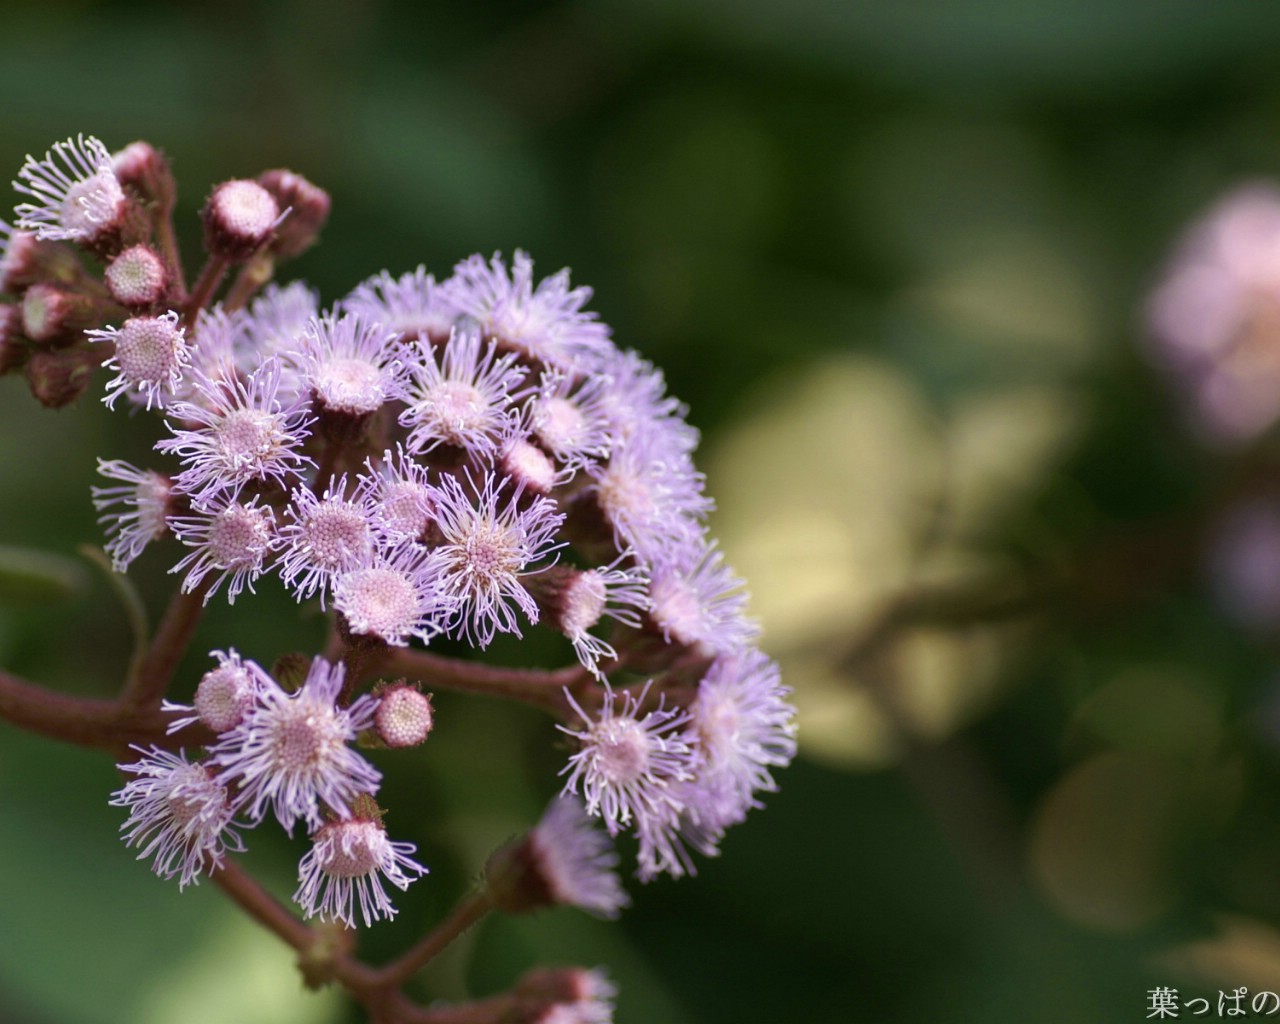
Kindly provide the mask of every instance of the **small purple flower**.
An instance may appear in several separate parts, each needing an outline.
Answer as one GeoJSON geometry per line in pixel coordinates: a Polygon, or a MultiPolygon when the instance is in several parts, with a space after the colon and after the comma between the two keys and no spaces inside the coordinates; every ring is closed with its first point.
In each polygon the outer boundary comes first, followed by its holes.
{"type": "Polygon", "coordinates": [[[309,320],[299,346],[290,358],[321,408],[341,414],[360,416],[371,414],[390,399],[402,397],[404,392],[395,334],[375,322],[363,322],[353,314],[338,318],[332,315],[309,320]]]}
{"type": "Polygon", "coordinates": [[[577,798],[561,795],[551,802],[538,825],[530,832],[529,839],[536,872],[546,887],[552,903],[578,907],[598,917],[614,920],[630,900],[616,873],[619,858],[609,838],[597,829],[577,798]]]}
{"type": "Polygon", "coordinates": [[[610,566],[582,571],[569,579],[556,599],[556,625],[571,642],[581,664],[599,677],[598,660],[617,658],[617,653],[610,644],[589,632],[605,617],[633,627],[641,625],[638,611],[650,608],[647,573],[639,566],[621,567],[631,557],[629,552],[616,559],[610,566]]]}
{"type": "Polygon", "coordinates": [[[529,402],[529,415],[532,434],[561,465],[572,469],[607,458],[610,448],[608,403],[613,382],[605,375],[594,375],[576,379],[561,371],[550,370],[544,373],[539,391],[529,402]]]}
{"type": "Polygon", "coordinates": [[[261,687],[274,684],[255,662],[245,662],[233,648],[225,653],[217,650],[210,652],[219,662],[218,666],[205,673],[197,687],[193,705],[183,705],[167,701],[162,702],[162,710],[184,713],[184,717],[173,719],[166,732],[170,734],[199,721],[215,733],[221,734],[241,723],[254,705],[261,687]]]}
{"type": "Polygon", "coordinates": [[[731,652],[745,646],[758,637],[759,625],[744,615],[748,597],[743,581],[724,563],[722,554],[713,543],[705,545],[700,551],[691,551],[675,563],[662,563],[654,568],[650,585],[651,615],[667,641],[693,647],[706,654],[731,652]]]}
{"type": "Polygon", "coordinates": [[[342,922],[351,928],[355,928],[355,905],[358,899],[362,919],[367,928],[376,920],[393,918],[396,913],[383,884],[384,880],[404,891],[414,879],[429,872],[411,858],[416,846],[410,843],[389,841],[380,820],[353,819],[327,822],[313,834],[313,848],[303,857],[299,867],[299,886],[292,899],[302,907],[306,919],[318,915],[323,919],[342,922]]]}
{"type": "Polygon", "coordinates": [[[565,794],[582,792],[589,815],[602,817],[610,835],[616,835],[634,820],[641,831],[649,820],[683,808],[675,793],[676,784],[692,778],[696,755],[679,731],[689,720],[689,713],[660,705],[639,718],[639,712],[651,686],[647,683],[638,698],[624,690],[621,711],[615,708],[617,693],[608,688],[598,719],[592,719],[566,690],[566,696],[587,726],[584,730],[556,727],[579,741],[580,750],[572,756],[561,774],[570,773],[563,790],[565,794]]]}
{"type": "Polygon", "coordinates": [[[444,615],[452,609],[451,599],[441,592],[443,560],[440,554],[411,543],[406,543],[374,558],[370,564],[337,574],[332,585],[334,607],[344,616],[352,634],[378,637],[390,645],[405,646],[412,635],[426,643],[441,631],[444,615]]]}
{"type": "Polygon", "coordinates": [[[20,204],[16,209],[18,228],[35,233],[41,239],[91,242],[118,225],[126,209],[127,199],[114,171],[111,155],[97,137],[80,135],[54,144],[43,160],[38,161],[28,155],[13,187],[37,201],[20,204]]]}
{"type": "Polygon", "coordinates": [[[372,724],[375,707],[373,698],[361,697],[348,708],[337,707],[345,673],[343,664],[331,664],[317,656],[300,690],[290,695],[273,682],[264,683],[258,692],[256,705],[240,724],[222,735],[210,752],[210,762],[219,767],[218,781],[239,786],[238,805],[246,808],[251,823],[261,822],[269,807],[288,832],[300,818],[312,829],[322,825],[321,804],[340,814],[348,814],[350,802],[361,793],[375,793],[382,778],[379,772],[348,745],[359,732],[372,724]]]}
{"type": "Polygon", "coordinates": [[[174,436],[157,442],[157,450],[179,455],[186,468],[174,481],[179,490],[190,495],[197,506],[204,505],[219,493],[233,492],[252,480],[283,482],[299,475],[300,466],[313,462],[299,450],[311,424],[303,408],[295,404],[283,406],[279,398],[281,366],[277,358],[270,358],[246,382],[194,374],[196,394],[193,400],[173,403],[166,423],[174,436]],[[175,428],[169,419],[196,424],[193,429],[175,428]]]}
{"type": "Polygon", "coordinates": [[[407,400],[410,406],[400,415],[399,423],[409,429],[408,447],[417,454],[445,443],[477,454],[492,455],[513,413],[512,404],[523,395],[515,390],[527,372],[515,363],[512,353],[499,357],[492,342],[483,346],[475,331],[454,331],[438,356],[430,343],[419,341],[405,351],[406,368],[410,377],[407,400]]]}
{"type": "Polygon", "coordinates": [[[232,604],[245,587],[254,592],[253,582],[263,573],[267,558],[275,539],[275,516],[270,506],[259,506],[260,495],[256,495],[246,504],[233,495],[214,497],[205,508],[193,510],[189,516],[171,518],[168,525],[181,542],[193,550],[174,566],[169,572],[188,571],[181,585],[184,593],[191,593],[211,571],[219,573],[203,599],[206,603],[230,576],[227,592],[228,602],[232,604]]]}
{"type": "Polygon", "coordinates": [[[596,314],[581,311],[593,292],[587,287],[570,288],[567,268],[533,286],[533,263],[526,253],[517,249],[509,272],[499,253],[487,262],[478,254],[456,265],[453,277],[442,286],[454,311],[478,321],[484,334],[495,339],[529,359],[546,365],[573,369],[589,358],[612,350],[608,327],[596,319],[596,314]]]}
{"type": "Polygon", "coordinates": [[[272,283],[252,303],[245,318],[245,333],[243,341],[237,346],[237,364],[243,373],[250,374],[271,356],[281,356],[281,399],[286,402],[308,398],[308,388],[290,357],[301,345],[310,320],[319,315],[319,296],[302,281],[294,281],[282,287],[272,283]]]}
{"type": "Polygon", "coordinates": [[[226,850],[240,851],[244,849],[233,822],[233,811],[226,790],[203,765],[190,763],[183,756],[157,749],[132,748],[145,756],[138,762],[117,766],[123,771],[138,776],[112,795],[111,805],[129,808],[129,817],[121,827],[127,845],[141,847],[138,860],[152,859],[152,870],[162,878],[179,877],[180,890],[189,884],[198,884],[200,874],[221,862],[226,850]]]}
{"type": "Polygon", "coordinates": [[[455,314],[443,300],[440,287],[422,265],[417,270],[394,279],[386,270],[361,284],[340,304],[344,310],[381,325],[397,334],[402,341],[427,340],[443,341],[448,338],[455,320],[455,314]]]}
{"type": "Polygon", "coordinates": [[[366,462],[367,473],[360,475],[357,494],[362,500],[366,494],[374,502],[386,537],[392,541],[410,540],[421,541],[434,518],[435,504],[435,489],[428,483],[428,470],[397,446],[395,452],[385,451],[380,462],[375,466],[371,460],[366,462]]]}
{"type": "Polygon", "coordinates": [[[119,504],[121,510],[105,514],[97,520],[104,525],[109,539],[106,549],[117,572],[123,572],[151,541],[165,536],[168,532],[167,517],[173,485],[169,478],[153,471],[139,469],[123,461],[98,459],[99,475],[124,482],[124,486],[91,488],[94,507],[100,512],[119,504]]]}
{"type": "Polygon", "coordinates": [[[443,556],[441,590],[457,604],[448,628],[484,648],[498,631],[522,635],[511,603],[519,607],[532,623],[538,622],[538,605],[522,583],[520,577],[540,570],[526,567],[551,555],[558,546],[553,539],[564,518],[550,499],[536,497],[522,510],[519,493],[503,493],[492,474],[486,474],[478,494],[473,499],[454,476],[445,476],[439,489],[436,516],[442,540],[438,550],[443,556]]]}
{"type": "Polygon", "coordinates": [[[340,573],[369,566],[379,540],[380,521],[373,497],[366,491],[357,491],[352,498],[346,498],[347,479],[345,475],[329,483],[322,497],[318,498],[309,488],[295,488],[285,514],[293,521],[281,527],[279,535],[281,578],[300,600],[308,599],[319,590],[322,604],[334,578],[340,573]]]}
{"type": "Polygon", "coordinates": [[[114,352],[104,365],[117,371],[116,377],[108,382],[104,403],[111,409],[120,394],[133,391],[146,396],[146,409],[160,403],[161,392],[174,394],[189,358],[189,347],[177,313],[170,311],[158,317],[143,316],[127,319],[120,328],[111,327],[86,331],[86,337],[92,342],[114,342],[114,352]]]}

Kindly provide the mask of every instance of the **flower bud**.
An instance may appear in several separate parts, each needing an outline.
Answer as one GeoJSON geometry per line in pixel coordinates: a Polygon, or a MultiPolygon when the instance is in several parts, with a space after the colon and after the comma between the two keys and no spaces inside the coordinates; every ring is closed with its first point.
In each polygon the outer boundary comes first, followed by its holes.
{"type": "Polygon", "coordinates": [[[374,728],[380,741],[390,748],[402,748],[416,746],[424,742],[433,726],[433,711],[430,701],[430,695],[423,695],[416,686],[410,686],[403,679],[390,685],[379,694],[379,702],[375,713],[374,728]]]}
{"type": "Polygon", "coordinates": [[[176,203],[176,183],[167,159],[161,152],[145,141],[135,141],[112,156],[113,170],[121,184],[132,189],[146,202],[154,203],[166,216],[176,203]]]}
{"type": "Polygon", "coordinates": [[[99,318],[98,305],[88,296],[43,283],[37,283],[28,288],[23,297],[22,310],[23,333],[30,339],[37,342],[49,342],[68,338],[78,331],[95,324],[99,318]]]}
{"type": "Polygon", "coordinates": [[[139,244],[124,250],[110,263],[105,272],[105,281],[112,297],[125,306],[132,309],[140,309],[159,303],[166,293],[168,282],[168,274],[163,261],[155,251],[145,244],[139,244]]]}
{"type": "Polygon", "coordinates": [[[270,192],[254,181],[241,179],[224,182],[213,189],[202,212],[206,247],[212,255],[234,263],[242,262],[272,239],[274,230],[280,218],[280,208],[270,192]]]}
{"type": "Polygon", "coordinates": [[[77,399],[88,387],[99,364],[99,358],[94,352],[81,348],[58,350],[40,350],[33,352],[26,366],[28,382],[33,395],[46,408],[62,408],[77,399]]]}
{"type": "Polygon", "coordinates": [[[300,175],[285,169],[272,169],[259,176],[258,183],[274,196],[280,210],[290,211],[277,228],[276,236],[270,246],[272,253],[282,259],[295,258],[314,244],[329,215],[331,202],[328,193],[300,175]]]}

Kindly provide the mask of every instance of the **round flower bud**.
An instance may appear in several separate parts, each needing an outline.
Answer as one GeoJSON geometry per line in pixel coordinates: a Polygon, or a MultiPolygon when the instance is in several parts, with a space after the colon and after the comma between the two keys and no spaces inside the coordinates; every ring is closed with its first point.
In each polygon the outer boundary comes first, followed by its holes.
{"type": "Polygon", "coordinates": [[[391,686],[382,693],[375,714],[374,725],[378,738],[389,748],[402,748],[416,746],[424,742],[433,726],[433,712],[429,695],[424,695],[416,688],[401,682],[391,686]]]}
{"type": "Polygon", "coordinates": [[[23,332],[29,339],[39,342],[50,342],[64,337],[93,323],[95,306],[88,298],[48,284],[38,283],[30,287],[23,295],[22,312],[23,332]]]}
{"type": "Polygon", "coordinates": [[[331,202],[329,194],[300,175],[285,169],[272,169],[259,176],[258,181],[275,199],[280,209],[289,211],[271,243],[271,252],[283,260],[296,257],[314,244],[329,215],[331,202]]]}
{"type": "Polygon", "coordinates": [[[508,445],[502,456],[500,465],[503,472],[528,492],[539,495],[547,495],[557,483],[557,472],[550,458],[538,447],[526,441],[517,439],[508,445]]]}
{"type": "Polygon", "coordinates": [[[96,354],[83,348],[34,351],[26,367],[28,383],[34,397],[47,408],[62,408],[77,399],[88,387],[91,382],[93,373],[100,363],[96,354]]]}
{"type": "Polygon", "coordinates": [[[231,180],[216,186],[210,195],[202,212],[206,247],[213,255],[232,262],[242,262],[270,240],[280,216],[280,209],[274,197],[258,183],[248,180],[231,180]]]}
{"type": "Polygon", "coordinates": [[[176,201],[176,183],[167,160],[161,152],[145,141],[135,141],[112,156],[112,165],[116,176],[121,184],[134,190],[144,199],[155,203],[163,211],[171,211],[176,201]]]}
{"type": "Polygon", "coordinates": [[[168,282],[168,276],[164,263],[156,252],[147,245],[139,244],[124,250],[110,263],[105,272],[105,281],[112,296],[124,306],[132,308],[143,308],[159,302],[165,294],[168,282]]]}

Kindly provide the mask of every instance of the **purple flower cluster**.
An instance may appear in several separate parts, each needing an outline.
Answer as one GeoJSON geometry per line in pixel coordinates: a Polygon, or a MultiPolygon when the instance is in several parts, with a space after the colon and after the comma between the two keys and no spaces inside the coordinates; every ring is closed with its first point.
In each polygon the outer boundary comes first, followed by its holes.
{"type": "MultiPolygon", "coordinates": [[[[611,836],[631,829],[639,839],[639,876],[692,873],[691,851],[711,856],[795,754],[793,714],[775,664],[755,647],[759,629],[746,613],[746,589],[705,529],[712,503],[692,458],[699,436],[651,363],[617,346],[565,269],[539,281],[526,253],[465,258],[441,281],[422,268],[398,277],[382,271],[326,310],[303,283],[265,287],[246,274],[215,303],[217,274],[263,255],[285,259],[310,243],[327,213],[327,196],[289,171],[216,186],[203,211],[210,284],[185,291],[173,259],[136,225],[174,201],[166,164],[143,142],[112,156],[95,138],[66,141],[22,168],[16,226],[0,225],[0,286],[21,301],[0,307],[0,364],[9,350],[31,360],[32,389],[55,404],[74,396],[71,378],[47,378],[73,355],[112,370],[103,399],[162,417],[155,467],[99,460],[109,485],[92,490],[115,568],[122,572],[148,548],[165,546],[183,592],[233,602],[268,579],[337,618],[335,634],[349,650],[406,647],[443,635],[478,649],[539,624],[557,631],[580,666],[565,693],[565,732],[576,744],[565,768],[565,794],[529,839],[551,902],[573,903],[609,917],[625,902],[606,837],[586,824],[599,817],[611,836]],[[41,267],[71,259],[74,288],[46,287],[41,267]],[[73,247],[90,250],[105,266],[101,282],[80,264],[73,247]]],[[[200,760],[147,750],[116,801],[130,809],[127,836],[160,873],[191,882],[239,844],[238,831],[273,817],[290,832],[300,821],[312,837],[294,897],[306,911],[351,924],[393,915],[384,882],[402,889],[423,872],[410,845],[388,841],[375,803],[381,773],[351,744],[369,729],[389,748],[422,741],[431,727],[429,700],[403,685],[361,694],[362,680],[319,657],[294,691],[231,651],[201,681],[192,706],[172,705],[178,730],[198,725],[217,736],[200,760]]]]}

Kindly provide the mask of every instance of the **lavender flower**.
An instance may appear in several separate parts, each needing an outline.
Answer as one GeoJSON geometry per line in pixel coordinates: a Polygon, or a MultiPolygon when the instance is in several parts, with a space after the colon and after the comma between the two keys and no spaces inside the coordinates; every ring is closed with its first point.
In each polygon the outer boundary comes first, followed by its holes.
{"type": "Polygon", "coordinates": [[[375,411],[389,399],[402,397],[401,367],[397,357],[396,335],[375,322],[365,322],[349,314],[340,318],[334,317],[312,318],[308,323],[300,346],[291,357],[304,383],[308,385],[321,409],[350,416],[365,416],[375,411]]]}
{"type": "Polygon", "coordinates": [[[280,576],[301,601],[320,591],[322,605],[335,577],[340,573],[369,566],[379,539],[380,520],[372,496],[366,491],[358,491],[350,498],[344,497],[347,487],[347,476],[343,476],[329,483],[320,499],[308,487],[297,488],[285,513],[293,520],[280,529],[280,576]]]}
{"type": "Polygon", "coordinates": [[[167,421],[172,437],[156,442],[156,450],[178,454],[187,467],[174,482],[199,507],[221,492],[234,491],[250,481],[284,481],[299,474],[299,467],[312,461],[298,450],[311,422],[297,405],[283,406],[279,399],[280,362],[274,357],[266,361],[246,382],[195,375],[196,399],[174,403],[169,410],[170,419],[195,423],[195,429],[176,429],[167,421]]]}
{"type": "Polygon", "coordinates": [[[158,749],[132,748],[145,756],[138,762],[117,767],[138,777],[113,794],[110,804],[130,808],[129,817],[121,827],[127,845],[141,847],[138,860],[152,859],[152,871],[168,880],[178,875],[180,889],[199,881],[200,873],[221,862],[225,851],[244,849],[233,823],[233,811],[226,790],[203,765],[190,763],[182,756],[158,749]]]}
{"type": "Polygon", "coordinates": [[[613,920],[630,901],[616,873],[619,858],[607,836],[596,828],[578,799],[562,795],[553,800],[539,823],[531,832],[528,840],[537,872],[547,889],[551,902],[580,908],[598,917],[613,920]]]}
{"type": "Polygon", "coordinates": [[[367,472],[360,477],[357,492],[360,501],[366,497],[373,501],[378,513],[383,532],[390,541],[421,541],[435,517],[435,489],[428,483],[428,471],[397,446],[395,452],[385,451],[379,464],[375,466],[370,460],[366,462],[367,472]]]}
{"type": "Polygon", "coordinates": [[[758,625],[744,615],[747,599],[745,584],[724,563],[722,553],[711,543],[698,550],[690,550],[677,562],[660,564],[654,568],[650,586],[651,614],[666,640],[692,647],[705,654],[724,653],[746,646],[759,634],[758,625]]]}
{"type": "Polygon", "coordinates": [[[373,721],[374,701],[363,697],[344,710],[335,704],[343,685],[344,667],[316,657],[300,690],[290,695],[273,682],[260,686],[256,705],[239,725],[223,734],[210,752],[210,763],[219,767],[218,780],[225,784],[237,783],[240,789],[238,801],[254,824],[260,822],[270,806],[280,824],[289,832],[300,818],[313,829],[322,825],[321,802],[340,814],[349,814],[349,804],[358,794],[375,792],[381,780],[380,772],[346,745],[373,721]]]}
{"type": "Polygon", "coordinates": [[[183,717],[174,719],[166,731],[171,734],[198,721],[215,733],[221,734],[240,724],[255,704],[262,686],[275,685],[256,663],[243,660],[234,649],[224,652],[215,650],[209,653],[219,661],[218,667],[205,673],[197,687],[193,705],[183,705],[167,701],[162,702],[162,710],[184,713],[183,717]]]}
{"type": "Polygon", "coordinates": [[[427,873],[427,869],[410,858],[416,849],[412,843],[390,842],[380,821],[355,818],[325,823],[314,835],[312,849],[303,857],[299,867],[299,886],[292,899],[303,908],[304,917],[320,916],[355,928],[355,905],[358,899],[362,919],[368,927],[376,920],[393,918],[396,913],[383,884],[384,880],[404,891],[415,878],[427,873]]]}
{"type": "Polygon", "coordinates": [[[261,496],[255,495],[247,504],[233,496],[220,495],[213,498],[204,509],[195,510],[187,517],[171,517],[168,525],[182,543],[194,549],[169,570],[174,573],[188,570],[181,587],[183,592],[191,593],[211,571],[219,573],[203,598],[206,603],[230,576],[226,597],[231,605],[245,587],[254,592],[253,582],[263,573],[267,557],[275,539],[275,515],[270,507],[257,505],[261,496]]]}
{"type": "Polygon", "coordinates": [[[133,390],[145,395],[147,409],[158,403],[162,391],[173,393],[189,360],[187,341],[176,312],[170,311],[158,317],[147,316],[130,318],[119,328],[111,327],[86,331],[89,341],[114,342],[114,353],[105,365],[117,371],[117,376],[108,383],[104,402],[110,409],[122,393],[133,390]]]}
{"type": "Polygon", "coordinates": [[[529,402],[531,429],[534,436],[561,465],[571,469],[607,458],[611,445],[608,406],[613,380],[602,373],[581,379],[560,371],[550,370],[544,373],[538,393],[529,402]]]}
{"type": "Polygon", "coordinates": [[[517,492],[503,497],[494,476],[487,473],[476,497],[470,497],[455,477],[444,477],[438,493],[436,520],[443,539],[439,549],[443,556],[441,590],[457,604],[448,628],[486,648],[497,631],[521,635],[512,602],[535,624],[538,620],[538,606],[520,579],[531,571],[527,566],[550,555],[558,546],[553,539],[563,519],[552,500],[536,497],[523,509],[517,492]]]}
{"type": "Polygon", "coordinates": [[[690,720],[687,712],[660,706],[638,717],[651,685],[647,683],[638,698],[624,690],[621,712],[615,708],[617,693],[607,688],[599,718],[589,716],[566,689],[566,697],[587,726],[582,731],[560,726],[556,727],[579,741],[580,747],[560,774],[570,773],[563,793],[583,793],[588,814],[602,817],[610,834],[615,836],[634,819],[639,827],[668,810],[677,812],[682,809],[673,786],[693,777],[695,754],[678,730],[690,720]]]}
{"type": "Polygon", "coordinates": [[[153,471],[139,469],[124,461],[98,459],[98,473],[106,478],[123,481],[125,486],[91,488],[94,506],[100,513],[116,505],[123,506],[122,510],[108,513],[98,518],[98,523],[105,525],[109,540],[106,549],[117,572],[123,572],[150,542],[168,534],[167,516],[173,484],[169,478],[153,471]]]}
{"type": "Polygon", "coordinates": [[[118,225],[125,212],[127,199],[113,169],[111,155],[98,138],[81,136],[54,144],[43,160],[38,161],[28,155],[14,186],[18,191],[32,197],[35,201],[20,204],[16,209],[19,228],[36,234],[39,239],[93,242],[118,225]]]}
{"type": "Polygon", "coordinates": [[[453,599],[443,591],[441,582],[444,560],[440,554],[411,543],[402,545],[374,558],[368,565],[348,570],[336,576],[332,586],[334,606],[345,618],[352,634],[376,637],[391,645],[404,647],[412,635],[426,643],[442,629],[441,620],[453,608],[453,599]]]}
{"type": "Polygon", "coordinates": [[[424,267],[420,266],[414,271],[393,279],[386,270],[360,284],[341,304],[344,310],[381,325],[397,334],[403,342],[410,342],[419,339],[426,341],[443,341],[449,338],[456,316],[442,298],[440,286],[424,267]]]}
{"type": "Polygon", "coordinates": [[[618,657],[611,644],[589,632],[606,617],[633,627],[641,625],[638,610],[647,610],[650,606],[647,575],[641,567],[627,564],[633,556],[628,551],[608,566],[584,571],[561,570],[562,578],[555,581],[548,601],[553,623],[570,641],[581,664],[599,677],[598,660],[618,657]]]}
{"type": "Polygon", "coordinates": [[[593,292],[587,287],[570,288],[567,268],[533,286],[533,263],[525,252],[517,250],[509,272],[500,254],[495,254],[488,263],[478,254],[456,265],[454,276],[444,286],[449,304],[458,313],[475,319],[486,336],[493,337],[530,360],[550,366],[573,368],[583,360],[610,351],[609,328],[598,320],[595,314],[581,311],[593,292]]]}
{"type": "Polygon", "coordinates": [[[411,405],[400,415],[400,424],[410,429],[408,447],[418,454],[444,444],[482,455],[491,455],[511,417],[511,404],[522,395],[515,390],[526,374],[510,354],[499,357],[493,343],[482,347],[480,336],[471,331],[455,331],[443,348],[439,361],[432,345],[418,340],[406,358],[410,381],[407,400],[411,405]]]}

